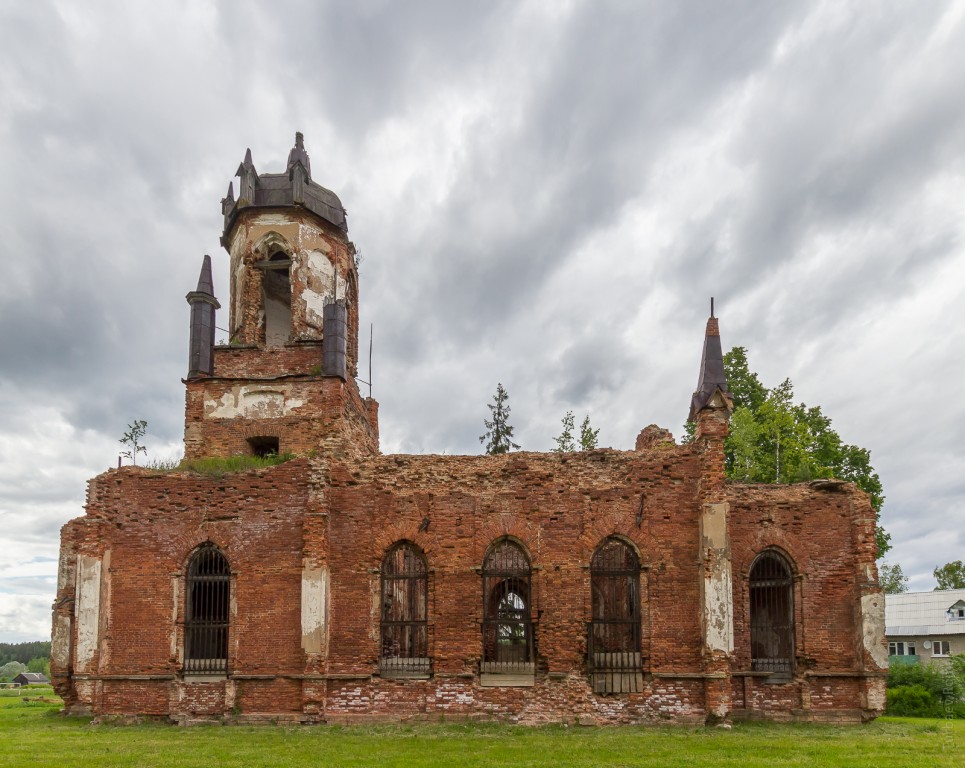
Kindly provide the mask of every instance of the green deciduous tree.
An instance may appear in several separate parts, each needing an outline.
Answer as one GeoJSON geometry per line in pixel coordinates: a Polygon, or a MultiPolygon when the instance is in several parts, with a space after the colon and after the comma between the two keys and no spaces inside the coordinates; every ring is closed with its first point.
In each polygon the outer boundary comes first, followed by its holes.
{"type": "Polygon", "coordinates": [[[50,659],[45,657],[37,657],[29,661],[27,665],[27,671],[32,672],[41,673],[49,677],[50,671],[50,659]]]}
{"type": "Polygon", "coordinates": [[[129,458],[135,466],[138,453],[146,453],[146,447],[140,443],[146,434],[147,426],[146,420],[136,420],[128,425],[128,430],[119,441],[123,445],[127,446],[128,450],[122,452],[121,456],[129,458]]]}
{"type": "Polygon", "coordinates": [[[513,433],[513,428],[509,423],[510,408],[507,403],[509,395],[499,382],[492,403],[487,406],[491,412],[491,419],[483,420],[487,431],[479,438],[481,443],[485,443],[485,452],[489,455],[496,455],[508,453],[511,449],[519,449],[520,446],[512,441],[513,433]]]}
{"type": "Polygon", "coordinates": [[[16,661],[11,661],[0,666],[0,681],[8,682],[21,673],[27,671],[27,667],[26,665],[16,661]]]}
{"type": "MultiPolygon", "coordinates": [[[[881,482],[870,461],[870,453],[867,449],[844,443],[821,408],[794,402],[793,384],[788,378],[772,389],[766,389],[749,366],[746,350],[740,346],[724,355],[725,372],[735,406],[725,447],[727,478],[741,482],[786,483],[826,478],[836,478],[852,482],[869,494],[872,507],[879,516],[884,500],[881,482]]],[[[890,535],[877,525],[876,538],[879,558],[890,549],[890,535]]]]}
{"type": "Polygon", "coordinates": [[[965,589],[965,565],[962,560],[956,560],[934,569],[933,574],[937,582],[936,590],[957,589],[965,589]]]}
{"type": "Polygon", "coordinates": [[[595,449],[598,445],[598,436],[600,429],[592,428],[589,415],[587,414],[581,424],[578,441],[574,438],[575,422],[573,412],[568,410],[562,419],[563,429],[561,434],[553,439],[558,446],[552,450],[558,452],[586,451],[595,449]]]}
{"type": "Polygon", "coordinates": [[[571,452],[576,450],[576,446],[573,433],[575,428],[574,416],[572,411],[567,411],[562,420],[563,429],[560,435],[554,438],[554,440],[558,446],[552,450],[555,452],[571,452]]]}
{"type": "Polygon", "coordinates": [[[908,578],[904,575],[900,564],[896,563],[893,565],[883,561],[878,567],[879,581],[883,590],[886,594],[897,594],[907,592],[908,586],[908,578]]]}
{"type": "Polygon", "coordinates": [[[588,413],[581,424],[580,431],[580,450],[584,451],[597,449],[599,428],[593,429],[590,423],[590,418],[588,413]]]}

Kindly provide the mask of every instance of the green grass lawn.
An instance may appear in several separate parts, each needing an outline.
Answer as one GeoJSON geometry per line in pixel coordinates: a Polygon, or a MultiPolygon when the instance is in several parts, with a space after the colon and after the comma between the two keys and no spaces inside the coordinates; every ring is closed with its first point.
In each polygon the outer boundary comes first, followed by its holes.
{"type": "MultiPolygon", "coordinates": [[[[339,727],[203,726],[187,728],[156,724],[91,726],[87,719],[62,717],[57,701],[2,697],[0,701],[0,766],[82,768],[86,766],[195,766],[207,768],[278,766],[702,766],[714,767],[797,766],[911,767],[963,766],[962,745],[965,740],[965,721],[886,718],[861,726],[738,724],[731,730],[664,726],[589,728],[556,726],[535,728],[488,724],[434,724],[339,727]]],[[[35,690],[24,693],[32,699],[42,693],[35,690]]]]}

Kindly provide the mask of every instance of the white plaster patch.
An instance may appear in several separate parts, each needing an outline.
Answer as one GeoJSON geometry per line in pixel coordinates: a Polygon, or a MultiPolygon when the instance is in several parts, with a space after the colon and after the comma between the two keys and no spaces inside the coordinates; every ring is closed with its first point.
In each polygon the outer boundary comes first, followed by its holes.
{"type": "Polygon", "coordinates": [[[322,328],[324,306],[336,297],[341,298],[346,297],[347,283],[340,275],[336,275],[335,267],[326,254],[318,250],[314,250],[305,254],[301,269],[305,271],[303,283],[307,286],[302,290],[301,297],[306,306],[306,319],[309,324],[318,329],[322,328]]]}
{"type": "Polygon", "coordinates": [[[313,569],[304,567],[302,575],[301,608],[302,634],[302,647],[308,654],[320,654],[326,652],[329,575],[327,568],[313,569]]]}
{"type": "Polygon", "coordinates": [[[93,658],[98,642],[101,581],[101,562],[99,558],[81,555],[78,559],[77,567],[78,571],[75,607],[75,616],[77,631],[75,671],[85,671],[93,658]]]}
{"type": "Polygon", "coordinates": [[[262,419],[279,418],[288,415],[305,404],[305,400],[291,396],[291,386],[267,387],[263,385],[238,385],[218,398],[206,398],[204,405],[205,417],[211,419],[228,419],[240,417],[262,419]]]}
{"type": "Polygon", "coordinates": [[[731,653],[734,648],[733,636],[732,583],[730,564],[728,562],[719,564],[705,579],[706,643],[709,649],[731,653]]]}
{"type": "Polygon", "coordinates": [[[293,223],[292,219],[289,215],[282,213],[261,213],[251,218],[251,224],[254,226],[267,226],[290,225],[293,223]]]}
{"type": "Polygon", "coordinates": [[[74,565],[73,552],[65,545],[61,550],[58,562],[58,571],[57,584],[58,592],[68,589],[72,584],[72,578],[74,565]]]}
{"type": "Polygon", "coordinates": [[[54,665],[63,669],[69,666],[70,640],[70,631],[71,625],[69,616],[60,615],[56,615],[53,622],[51,642],[51,658],[54,665]]]}
{"type": "Polygon", "coordinates": [[[861,611],[863,644],[865,649],[880,669],[888,669],[888,659],[887,650],[883,642],[885,626],[885,617],[884,598],[883,594],[868,594],[861,597],[861,611]]]}
{"type": "Polygon", "coordinates": [[[172,577],[172,614],[170,638],[170,653],[172,657],[177,657],[179,664],[183,662],[177,640],[177,627],[180,599],[180,577],[176,575],[172,577]]]}
{"type": "Polygon", "coordinates": [[[727,529],[727,503],[722,503],[704,504],[700,521],[700,530],[702,546],[709,555],[703,585],[705,642],[708,649],[731,653],[734,647],[733,638],[733,605],[732,576],[727,529]]]}
{"type": "Polygon", "coordinates": [[[869,681],[866,694],[866,705],[867,709],[881,711],[883,712],[886,708],[886,684],[884,680],[869,681]]]}
{"type": "Polygon", "coordinates": [[[299,238],[304,247],[310,240],[318,241],[318,246],[326,253],[331,253],[332,247],[327,241],[320,237],[320,233],[316,227],[303,222],[299,224],[299,238]]]}
{"type": "Polygon", "coordinates": [[[304,288],[302,292],[302,297],[306,306],[306,319],[309,325],[320,330],[323,328],[323,311],[326,301],[326,296],[309,288],[304,288]]]}

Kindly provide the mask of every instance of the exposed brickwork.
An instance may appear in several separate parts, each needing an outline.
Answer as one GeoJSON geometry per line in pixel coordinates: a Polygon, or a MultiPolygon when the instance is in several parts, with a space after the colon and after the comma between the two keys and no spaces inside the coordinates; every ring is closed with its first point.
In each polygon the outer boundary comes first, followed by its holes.
{"type": "MultiPolygon", "coordinates": [[[[668,446],[643,452],[596,451],[584,454],[518,454],[500,457],[381,456],[350,460],[295,460],[271,469],[216,478],[127,468],[106,473],[91,482],[88,515],[64,527],[65,552],[110,553],[110,599],[93,678],[153,675],[168,678],[140,683],[103,678],[100,693],[83,702],[63,669],[55,669],[56,685],[73,705],[84,704],[100,714],[169,713],[179,720],[211,715],[299,712],[307,719],[337,720],[454,716],[493,716],[521,722],[633,722],[656,718],[703,719],[709,663],[701,649],[697,486],[703,481],[701,449],[696,446],[668,446]],[[585,672],[586,622],[590,615],[588,564],[596,545],[613,533],[630,540],[642,555],[642,633],[647,685],[642,693],[606,696],[591,693],[585,672]],[[532,556],[538,671],[533,688],[480,688],[481,562],[492,540],[508,534],[522,542],[532,556]],[[425,553],[429,566],[430,680],[389,681],[379,679],[378,567],[387,548],[402,538],[415,542],[425,553]],[[199,683],[182,680],[184,567],[191,550],[208,539],[219,546],[231,562],[234,600],[228,681],[199,683]],[[300,581],[304,564],[330,569],[331,583],[326,654],[308,655],[301,648],[300,581]]],[[[710,690],[749,716],[810,716],[809,710],[861,711],[859,691],[865,673],[854,638],[855,556],[850,543],[868,523],[865,495],[848,486],[832,491],[800,486],[727,488],[734,570],[734,652],[710,690]],[[798,678],[788,685],[770,685],[740,672],[750,670],[746,574],[755,553],[774,545],[788,554],[796,569],[798,678]]],[[[70,583],[64,583],[61,597],[70,600],[70,583]]]]}
{"type": "MultiPolygon", "coordinates": [[[[272,468],[217,477],[133,468],[115,469],[89,481],[86,514],[64,526],[54,617],[53,680],[69,711],[107,715],[163,715],[183,723],[209,719],[351,722],[378,719],[496,718],[517,722],[628,723],[667,719],[693,723],[731,717],[849,720],[872,716],[883,707],[883,627],[875,622],[880,595],[874,561],[874,515],[865,493],[833,480],[793,486],[744,486],[725,483],[723,446],[731,403],[723,379],[700,375],[707,387],[691,403],[697,426],[692,444],[675,445],[666,430],[652,425],[641,432],[635,450],[498,456],[381,456],[378,451],[378,403],[361,397],[354,380],[358,347],[357,272],[346,232],[301,206],[249,208],[227,199],[229,228],[223,240],[231,258],[230,328],[236,345],[214,349],[213,374],[186,381],[185,444],[187,458],[250,453],[249,438],[277,437],[279,450],[300,457],[272,468]],[[589,680],[587,623],[594,617],[590,563],[597,546],[615,535],[639,555],[640,689],[633,693],[596,694],[589,680]],[[534,627],[535,669],[510,686],[505,678],[482,676],[483,562],[491,544],[508,536],[525,550],[532,564],[529,616],[534,627]],[[431,672],[426,680],[380,677],[380,568],[385,552],[402,539],[417,545],[428,564],[427,636],[431,672]],[[751,668],[749,575],[754,558],[769,548],[783,553],[793,570],[794,652],[793,673],[779,680],[751,668]],[[226,674],[194,676],[185,670],[189,562],[199,546],[214,544],[230,565],[226,674]],[[330,287],[348,308],[348,377],[321,376],[319,308],[330,287]],[[291,263],[291,335],[280,341],[265,338],[264,261],[280,253],[291,263]]],[[[721,367],[717,320],[708,323],[705,359],[721,367]]]]}
{"type": "Polygon", "coordinates": [[[307,455],[325,452],[335,456],[358,457],[378,453],[378,408],[374,401],[362,399],[354,380],[344,381],[336,377],[306,376],[287,376],[277,379],[205,378],[186,382],[185,456],[190,459],[211,456],[251,455],[250,438],[266,436],[278,437],[279,452],[307,455]]]}

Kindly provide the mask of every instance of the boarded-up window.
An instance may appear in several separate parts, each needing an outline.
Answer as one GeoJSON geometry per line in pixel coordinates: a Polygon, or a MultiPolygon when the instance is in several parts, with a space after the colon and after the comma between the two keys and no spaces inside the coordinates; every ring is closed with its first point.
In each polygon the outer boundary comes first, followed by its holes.
{"type": "Polygon", "coordinates": [[[794,650],[794,614],[793,581],[791,567],[783,556],[777,552],[770,550],[760,554],[751,567],[749,582],[749,599],[752,670],[771,672],[782,678],[789,678],[793,670],[794,650]]]}
{"type": "Polygon", "coordinates": [[[428,573],[425,558],[415,545],[409,542],[400,542],[392,547],[383,558],[381,569],[381,639],[380,672],[383,676],[406,677],[429,675],[427,610],[428,590],[428,573]]]}
{"type": "Polygon", "coordinates": [[[218,548],[212,544],[205,544],[194,553],[188,566],[186,592],[185,651],[184,673],[205,674],[221,674],[227,671],[230,588],[230,570],[227,560],[218,548]]]}

